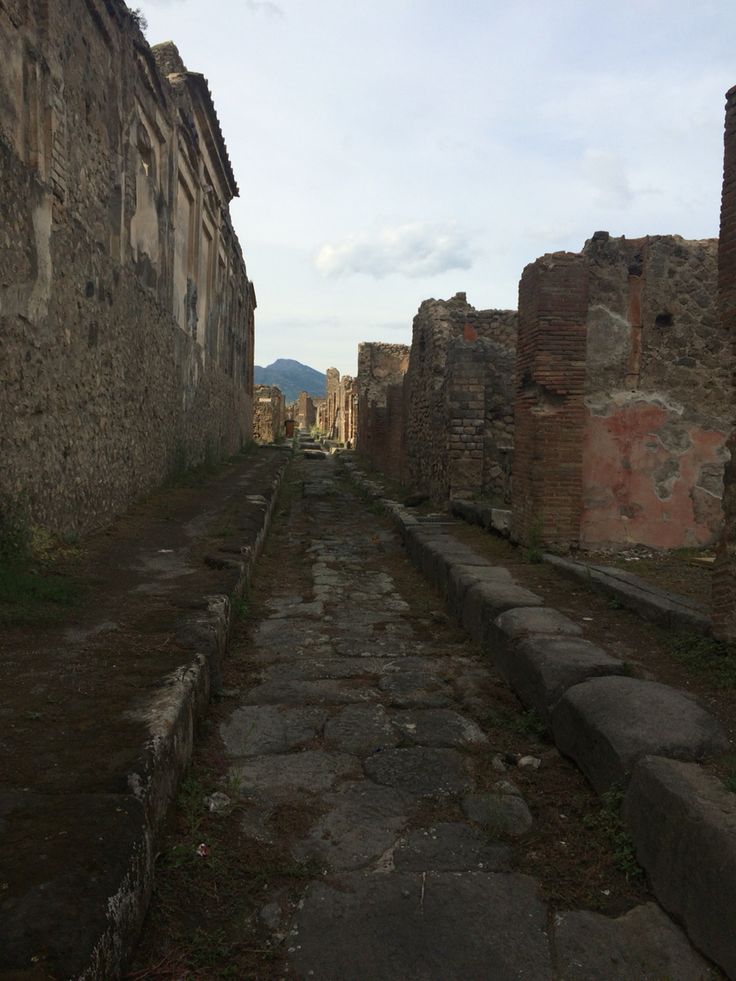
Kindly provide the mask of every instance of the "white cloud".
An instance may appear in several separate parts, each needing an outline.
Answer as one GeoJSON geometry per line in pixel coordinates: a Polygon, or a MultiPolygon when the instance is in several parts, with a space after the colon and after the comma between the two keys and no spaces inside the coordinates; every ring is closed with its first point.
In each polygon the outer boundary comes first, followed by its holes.
{"type": "Polygon", "coordinates": [[[244,0],[245,6],[248,10],[254,13],[259,13],[263,12],[269,16],[284,17],[283,9],[271,0],[244,0]]]}
{"type": "Polygon", "coordinates": [[[620,155],[612,151],[590,148],[585,151],[582,163],[582,173],[594,192],[596,199],[603,204],[626,209],[634,200],[635,194],[631,187],[625,164],[620,155]]]}
{"type": "Polygon", "coordinates": [[[467,239],[454,224],[441,224],[434,222],[414,222],[384,228],[372,233],[360,233],[340,242],[324,244],[314,259],[315,268],[324,275],[334,277],[356,274],[365,274],[378,279],[394,274],[412,278],[436,275],[454,269],[470,269],[473,264],[474,251],[467,239]]]}

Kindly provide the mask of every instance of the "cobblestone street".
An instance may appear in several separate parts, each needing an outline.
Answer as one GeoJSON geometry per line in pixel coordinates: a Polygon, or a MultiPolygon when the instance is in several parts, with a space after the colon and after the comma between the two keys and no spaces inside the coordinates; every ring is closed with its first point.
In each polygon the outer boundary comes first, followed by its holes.
{"type": "MultiPolygon", "coordinates": [[[[238,802],[238,834],[249,844],[243,856],[278,849],[302,870],[298,884],[263,871],[245,932],[270,950],[269,964],[247,976],[316,978],[325,981],[400,979],[664,979],[687,981],[717,976],[691,948],[682,933],[641,888],[620,897],[619,916],[565,909],[528,870],[527,839],[540,848],[539,824],[549,812],[562,821],[592,800],[581,776],[554,749],[517,727],[503,745],[495,738],[500,720],[519,716],[519,709],[460,628],[449,622],[439,598],[407,564],[398,536],[375,515],[332,458],[296,462],[266,560],[271,568],[269,589],[256,588],[250,626],[230,654],[236,680],[227,677],[217,734],[225,748],[228,795],[238,802]],[[568,799],[549,801],[555,787],[547,782],[556,772],[568,799]]],[[[231,977],[225,963],[190,977],[231,977]]]]}

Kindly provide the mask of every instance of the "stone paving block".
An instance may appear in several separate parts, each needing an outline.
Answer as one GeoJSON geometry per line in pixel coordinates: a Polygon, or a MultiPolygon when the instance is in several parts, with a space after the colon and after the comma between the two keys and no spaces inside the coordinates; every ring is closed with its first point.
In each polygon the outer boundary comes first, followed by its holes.
{"type": "Polygon", "coordinates": [[[356,779],[362,774],[359,761],[352,755],[312,750],[286,754],[251,757],[244,762],[231,767],[230,772],[234,779],[238,780],[244,792],[255,792],[276,797],[288,797],[299,792],[319,793],[329,790],[336,781],[349,778],[356,779]]]}
{"type": "Polygon", "coordinates": [[[562,912],[555,917],[555,939],[560,975],[566,981],[676,981],[704,981],[715,976],[706,961],[693,950],[684,934],[655,903],[649,903],[638,907],[615,919],[586,911],[562,912]]]}
{"type": "Polygon", "coordinates": [[[285,753],[317,737],[329,716],[325,709],[309,707],[305,708],[293,708],[271,705],[240,706],[233,712],[229,719],[220,726],[220,733],[227,752],[234,757],[250,756],[268,753],[285,753]]]}
{"type": "Polygon", "coordinates": [[[325,795],[320,804],[327,810],[315,823],[305,839],[297,843],[291,851],[298,860],[315,859],[326,868],[339,871],[363,868],[381,858],[394,844],[408,820],[408,811],[412,798],[396,789],[377,785],[370,781],[344,784],[338,791],[325,795]]]}
{"type": "Polygon", "coordinates": [[[408,667],[408,669],[383,675],[378,682],[379,689],[388,696],[391,706],[406,707],[441,708],[450,705],[453,700],[452,688],[436,672],[408,667]]]}
{"type": "Polygon", "coordinates": [[[465,748],[486,745],[488,741],[487,736],[474,721],[452,710],[440,708],[397,712],[390,719],[397,734],[410,743],[432,747],[465,748]]]}
{"type": "Polygon", "coordinates": [[[292,930],[286,941],[290,967],[298,978],[314,977],[322,981],[416,981],[420,979],[517,981],[521,978],[549,981],[554,977],[546,929],[546,908],[539,898],[533,878],[515,874],[437,872],[393,874],[348,873],[310,886],[294,919],[292,930]]]}
{"type": "Polygon", "coordinates": [[[249,691],[242,701],[247,704],[281,704],[285,705],[312,704],[353,704],[377,701],[380,695],[375,689],[356,682],[351,685],[349,680],[301,680],[268,682],[257,686],[249,691]]]}
{"type": "Polygon", "coordinates": [[[693,700],[674,688],[658,683],[626,677],[603,677],[590,680],[569,688],[551,712],[553,734],[559,750],[574,760],[597,791],[604,792],[613,785],[625,783],[636,762],[645,755],[658,755],[696,762],[727,749],[728,741],[719,723],[693,700]]]}
{"type": "Polygon", "coordinates": [[[496,646],[493,651],[493,660],[501,675],[527,707],[533,708],[548,725],[550,709],[568,689],[593,677],[622,674],[626,671],[623,662],[610,656],[601,648],[579,637],[532,635],[516,643],[496,646]]]}
{"type": "Polygon", "coordinates": [[[536,634],[574,636],[582,636],[582,628],[567,617],[553,609],[544,607],[529,607],[509,610],[501,614],[494,623],[493,640],[500,642],[506,642],[510,640],[518,640],[529,635],[536,634]]]}
{"type": "Polygon", "coordinates": [[[468,589],[477,582],[503,582],[513,584],[513,579],[509,571],[503,567],[492,566],[488,565],[480,566],[463,563],[454,563],[449,570],[446,589],[447,604],[450,611],[456,618],[461,619],[463,598],[468,589]]]}
{"type": "Polygon", "coordinates": [[[342,657],[329,657],[309,658],[305,656],[295,661],[282,662],[271,665],[261,672],[261,682],[275,682],[305,680],[338,680],[342,679],[378,677],[388,669],[388,662],[384,659],[367,657],[359,659],[349,659],[342,657]]]}
{"type": "Polygon", "coordinates": [[[634,840],[638,860],[645,870],[652,889],[659,902],[684,925],[691,940],[732,978],[736,976],[736,795],[726,790],[720,781],[695,764],[656,757],[646,757],[635,766],[624,801],[623,814],[634,840]]]}
{"type": "Polygon", "coordinates": [[[394,867],[399,871],[468,871],[507,872],[511,870],[512,853],[509,845],[499,842],[490,842],[487,835],[478,832],[466,824],[456,823],[442,823],[435,826],[411,831],[393,851],[394,867]]]}
{"type": "Polygon", "coordinates": [[[486,646],[491,642],[494,622],[498,616],[507,610],[523,607],[543,606],[543,598],[520,586],[499,581],[500,582],[479,582],[469,587],[465,593],[462,605],[461,622],[476,643],[486,646]]]}
{"type": "Polygon", "coordinates": [[[338,748],[355,755],[364,756],[386,748],[392,748],[398,744],[399,736],[388,714],[382,705],[357,705],[346,707],[326,723],[324,731],[325,744],[329,747],[338,748]]]}
{"type": "Polygon", "coordinates": [[[426,547],[423,570],[428,579],[443,593],[447,593],[450,575],[453,567],[457,565],[472,566],[479,568],[488,567],[487,559],[479,555],[467,546],[449,536],[437,539],[426,547]]]}
{"type": "Polygon", "coordinates": [[[514,786],[506,781],[500,781],[497,791],[480,794],[469,795],[462,800],[462,809],[468,818],[487,829],[490,834],[518,837],[526,833],[533,826],[533,818],[526,803],[514,786]]]}
{"type": "Polygon", "coordinates": [[[412,747],[390,749],[368,758],[364,764],[366,775],[381,785],[392,786],[420,796],[436,795],[441,796],[467,792],[473,785],[466,768],[464,756],[455,750],[438,748],[412,747]]]}

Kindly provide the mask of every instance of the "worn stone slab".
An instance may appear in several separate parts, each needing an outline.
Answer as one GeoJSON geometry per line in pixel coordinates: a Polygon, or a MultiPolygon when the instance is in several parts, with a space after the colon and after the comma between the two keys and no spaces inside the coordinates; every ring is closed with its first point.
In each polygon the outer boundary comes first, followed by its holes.
{"type": "Polygon", "coordinates": [[[582,628],[567,617],[552,608],[540,607],[530,607],[508,610],[497,617],[494,626],[493,639],[497,642],[503,642],[514,641],[533,634],[572,636],[582,636],[582,628]]]}
{"type": "Polygon", "coordinates": [[[379,784],[396,787],[420,796],[457,794],[467,792],[472,786],[463,755],[455,750],[440,748],[411,747],[390,749],[368,758],[364,764],[366,774],[379,784]]]}
{"type": "Polygon", "coordinates": [[[442,823],[433,827],[413,830],[393,850],[393,864],[398,871],[467,871],[508,872],[511,868],[512,855],[510,845],[489,841],[488,836],[480,833],[466,824],[456,823],[442,823]]]}
{"type": "Polygon", "coordinates": [[[627,571],[614,567],[600,566],[549,554],[542,556],[546,563],[553,565],[561,571],[587,582],[608,595],[614,596],[627,608],[636,611],[642,618],[666,627],[685,629],[708,633],[712,625],[705,606],[689,598],[663,590],[627,571]]]}
{"type": "Polygon", "coordinates": [[[289,795],[295,792],[321,793],[330,789],[338,779],[358,778],[361,774],[360,762],[354,757],[343,753],[332,753],[314,750],[307,750],[288,754],[256,756],[230,768],[231,776],[238,781],[243,792],[247,793],[253,791],[270,795],[289,795]]]}
{"type": "Polygon", "coordinates": [[[378,682],[378,687],[389,699],[392,705],[400,707],[411,707],[442,708],[452,703],[452,688],[434,672],[425,670],[408,668],[408,669],[383,675],[378,682]]]}
{"type": "Polygon", "coordinates": [[[479,582],[472,585],[467,589],[463,597],[461,616],[462,624],[477,643],[487,646],[493,639],[492,631],[494,622],[499,615],[508,610],[524,607],[535,607],[544,605],[542,598],[522,586],[500,582],[479,582]]]}
{"type": "Polygon", "coordinates": [[[220,733],[227,752],[234,757],[250,756],[271,753],[284,753],[318,737],[328,717],[327,711],[320,708],[289,708],[271,705],[240,706],[220,727],[220,733]]]}
{"type": "Polygon", "coordinates": [[[487,559],[477,554],[470,548],[450,536],[442,538],[437,538],[426,543],[422,552],[422,570],[426,577],[443,593],[447,592],[449,577],[453,566],[458,565],[484,567],[488,565],[487,559]]]}
{"type": "Polygon", "coordinates": [[[375,701],[380,697],[374,688],[355,684],[351,685],[345,681],[326,679],[324,680],[304,680],[286,681],[282,680],[264,683],[252,689],[243,700],[245,704],[280,704],[287,705],[310,704],[351,704],[375,701]]]}
{"type": "Polygon", "coordinates": [[[462,802],[463,811],[469,819],[486,828],[490,834],[504,835],[518,837],[526,833],[533,826],[533,818],[525,801],[513,785],[503,786],[507,782],[503,781],[497,791],[471,795],[464,798],[462,802]]]}
{"type": "Polygon", "coordinates": [[[336,657],[302,658],[297,661],[273,664],[261,672],[261,681],[272,682],[311,680],[336,680],[366,677],[377,677],[387,670],[387,661],[380,659],[367,657],[359,660],[352,660],[337,656],[336,657]]]}
{"type": "Polygon", "coordinates": [[[436,872],[420,873],[393,873],[383,875],[350,873],[310,885],[286,942],[289,966],[298,978],[316,977],[321,981],[409,981],[446,981],[474,979],[550,981],[554,976],[546,931],[546,907],[538,897],[536,883],[529,877],[512,874],[436,872]]]}
{"type": "Polygon", "coordinates": [[[624,784],[637,761],[647,754],[692,761],[700,760],[726,750],[728,741],[719,723],[693,700],[681,692],[660,683],[625,677],[605,677],[592,679],[568,689],[552,710],[551,717],[554,739],[559,750],[574,760],[597,791],[604,792],[615,784],[624,784]]]}
{"type": "Polygon", "coordinates": [[[485,745],[488,741],[487,736],[474,721],[453,710],[442,708],[438,709],[419,709],[396,712],[391,719],[394,729],[405,740],[413,744],[434,747],[461,748],[465,749],[485,745]]]}
{"type": "Polygon", "coordinates": [[[649,903],[638,907],[615,919],[586,911],[562,912],[555,917],[555,939],[560,975],[567,981],[683,981],[704,981],[715,976],[706,961],[693,950],[685,935],[655,903],[649,903]]]}
{"type": "Polygon", "coordinates": [[[469,565],[462,563],[454,563],[448,571],[446,593],[447,605],[451,613],[459,619],[461,618],[463,599],[468,589],[478,582],[504,582],[512,584],[513,579],[508,569],[499,566],[483,565],[469,565]]]}
{"type": "Polygon", "coordinates": [[[635,843],[637,858],[645,870],[652,889],[659,902],[684,925],[691,940],[730,977],[736,977],[736,795],[726,790],[720,781],[694,764],[647,756],[636,765],[624,799],[623,814],[635,843]]]}
{"type": "Polygon", "coordinates": [[[360,756],[396,746],[399,740],[399,735],[392,724],[390,718],[382,705],[357,705],[346,707],[327,722],[324,731],[325,745],[360,756]]]}
{"type": "Polygon", "coordinates": [[[566,690],[593,677],[622,674],[626,671],[624,663],[610,656],[601,648],[579,637],[532,635],[515,644],[499,645],[493,650],[493,660],[501,675],[525,705],[534,709],[545,722],[549,723],[549,712],[566,690]]]}
{"type": "Polygon", "coordinates": [[[338,791],[324,796],[320,802],[327,810],[314,824],[306,838],[291,849],[298,860],[314,859],[330,870],[355,870],[376,862],[393,846],[408,819],[408,809],[412,798],[396,789],[377,785],[370,781],[346,784],[338,791]]]}

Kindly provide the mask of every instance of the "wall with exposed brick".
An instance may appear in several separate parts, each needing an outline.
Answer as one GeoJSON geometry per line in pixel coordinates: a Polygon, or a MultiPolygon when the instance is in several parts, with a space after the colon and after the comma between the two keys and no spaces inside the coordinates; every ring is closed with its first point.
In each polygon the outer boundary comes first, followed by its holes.
{"type": "Polygon", "coordinates": [[[407,483],[415,489],[429,494],[435,503],[443,503],[452,497],[488,498],[499,504],[508,500],[513,449],[513,371],[517,324],[517,312],[504,310],[475,310],[461,292],[450,300],[428,300],[422,303],[414,320],[411,351],[405,383],[406,418],[404,475],[407,483]]]}
{"type": "Polygon", "coordinates": [[[358,357],[357,392],[357,421],[356,436],[358,452],[377,467],[396,479],[400,479],[402,471],[404,428],[403,380],[408,366],[409,349],[406,345],[375,343],[364,343],[359,345],[358,357]]]}
{"type": "Polygon", "coordinates": [[[253,437],[255,441],[262,443],[272,443],[283,439],[285,435],[285,428],[284,423],[287,416],[285,400],[282,391],[276,386],[256,385],[254,389],[253,410],[253,437]]]}
{"type": "Polygon", "coordinates": [[[205,78],[187,71],[171,43],[151,50],[126,6],[118,0],[70,0],[63,4],[0,0],[0,325],[3,337],[4,383],[0,390],[0,496],[22,500],[34,521],[58,532],[85,531],[106,522],[138,495],[161,483],[173,468],[234,452],[251,437],[252,363],[255,297],[229,217],[228,202],[238,192],[205,78]]]}
{"type": "MultiPolygon", "coordinates": [[[[736,86],[727,93],[726,100],[724,151],[724,173],[722,193],[718,267],[718,294],[720,321],[729,346],[730,355],[724,359],[732,372],[736,357],[736,86]]],[[[736,642],[736,430],[731,429],[727,446],[730,450],[730,460],[725,469],[724,506],[724,525],[718,548],[712,587],[712,612],[715,634],[725,640],[736,642]]]]}
{"type": "Polygon", "coordinates": [[[664,548],[709,544],[718,536],[721,523],[721,494],[730,389],[716,307],[716,242],[688,242],[677,236],[654,236],[634,240],[614,239],[604,232],[595,234],[579,255],[557,254],[544,257],[526,269],[520,287],[520,334],[517,365],[517,432],[514,477],[514,524],[521,541],[529,541],[541,534],[545,542],[559,546],[620,547],[635,543],[664,548]]]}

